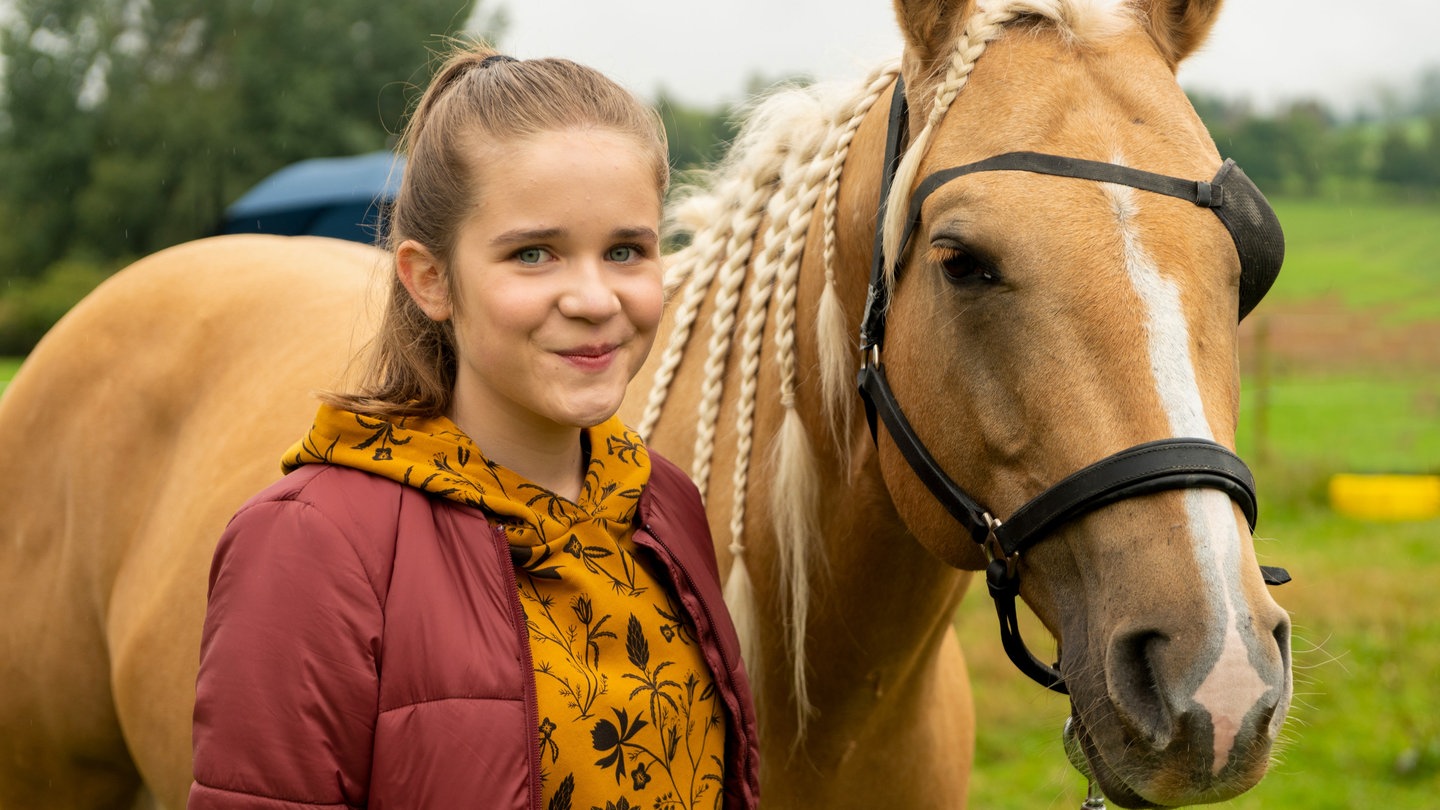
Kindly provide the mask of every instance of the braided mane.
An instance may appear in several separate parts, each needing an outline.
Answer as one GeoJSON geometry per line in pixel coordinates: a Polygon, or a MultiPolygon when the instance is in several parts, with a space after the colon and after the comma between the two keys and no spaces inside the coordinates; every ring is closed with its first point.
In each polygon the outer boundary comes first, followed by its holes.
{"type": "MultiPolygon", "coordinates": [[[[819,546],[818,471],[808,435],[795,406],[795,301],[806,238],[817,212],[823,217],[823,267],[826,280],[816,320],[824,412],[836,453],[843,457],[855,396],[851,386],[857,360],[855,339],[845,321],[835,288],[836,224],[840,180],[853,138],[867,112],[897,77],[900,67],[892,61],[876,68],[858,85],[825,84],[774,93],[756,106],[708,188],[688,188],[669,214],[674,227],[693,238],[687,247],[670,257],[665,286],[676,309],[674,327],[662,352],[638,433],[649,436],[656,425],[705,301],[713,301],[691,473],[703,497],[708,494],[726,367],[734,347],[740,368],[729,550],[735,558],[725,592],[752,673],[757,671],[758,649],[743,534],[764,328],[772,305],[775,309],[774,358],[781,375],[778,396],[785,415],[774,453],[771,518],[780,566],[787,649],[792,658],[792,683],[801,734],[809,711],[805,642],[810,595],[809,556],[819,546]],[[741,294],[748,282],[748,308],[740,313],[741,294]]],[[[1048,21],[1077,42],[1133,19],[1114,0],[991,0],[969,20],[942,75],[938,76],[926,123],[900,163],[886,221],[885,250],[890,257],[918,166],[939,124],[988,43],[999,37],[1007,24],[1023,16],[1048,21]]]]}
{"type": "Polygon", "coordinates": [[[807,434],[795,408],[795,299],[806,237],[817,209],[825,216],[825,268],[827,283],[818,325],[827,412],[835,419],[849,412],[850,341],[834,288],[835,223],[840,174],[863,116],[894,79],[899,68],[891,63],[874,71],[861,86],[820,85],[772,94],[754,109],[710,189],[691,190],[669,215],[677,230],[692,234],[690,246],[671,257],[666,280],[667,291],[678,292],[674,328],[664,349],[638,431],[647,436],[660,417],[670,387],[706,299],[714,300],[699,408],[691,475],[704,497],[708,490],[726,368],[734,343],[742,373],[739,393],[729,551],[735,556],[725,593],[752,672],[759,661],[743,534],[764,328],[772,301],[776,309],[775,358],[781,373],[779,398],[786,413],[776,448],[772,514],[788,630],[787,647],[794,657],[793,684],[798,705],[808,707],[804,647],[810,589],[808,555],[816,545],[819,476],[807,434]],[[739,313],[742,289],[749,282],[748,308],[739,313]]]}

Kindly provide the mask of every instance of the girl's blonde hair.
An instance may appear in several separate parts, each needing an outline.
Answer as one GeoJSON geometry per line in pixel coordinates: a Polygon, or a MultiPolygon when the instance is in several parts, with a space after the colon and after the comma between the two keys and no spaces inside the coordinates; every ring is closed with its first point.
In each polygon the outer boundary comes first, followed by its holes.
{"type": "MultiPolygon", "coordinates": [[[[507,145],[545,132],[600,128],[631,136],[653,166],[657,194],[663,199],[669,180],[668,146],[659,116],[630,92],[593,69],[559,58],[516,60],[479,45],[459,47],[446,60],[427,87],[403,131],[400,147],[407,159],[397,194],[386,214],[386,243],[393,256],[400,243],[412,239],[425,247],[446,270],[448,290],[455,297],[454,277],[448,270],[458,232],[484,183],[482,156],[502,155],[507,145]]],[[[358,392],[323,396],[333,406],[378,416],[438,416],[449,410],[457,365],[453,323],[432,321],[412,299],[396,274],[392,274],[388,300],[358,392]]]]}

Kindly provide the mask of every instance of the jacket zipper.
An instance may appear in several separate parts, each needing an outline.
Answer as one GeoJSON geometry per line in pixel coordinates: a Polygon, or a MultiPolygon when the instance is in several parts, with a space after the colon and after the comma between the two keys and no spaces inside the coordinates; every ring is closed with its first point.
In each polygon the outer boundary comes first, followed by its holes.
{"type": "Polygon", "coordinates": [[[524,611],[519,592],[518,579],[510,556],[508,539],[503,528],[490,525],[497,552],[501,555],[502,569],[508,582],[513,625],[517,633],[526,716],[531,721],[524,731],[529,769],[530,807],[534,810],[542,810],[542,794],[538,761],[539,751],[534,736],[539,725],[535,675],[524,611]]]}

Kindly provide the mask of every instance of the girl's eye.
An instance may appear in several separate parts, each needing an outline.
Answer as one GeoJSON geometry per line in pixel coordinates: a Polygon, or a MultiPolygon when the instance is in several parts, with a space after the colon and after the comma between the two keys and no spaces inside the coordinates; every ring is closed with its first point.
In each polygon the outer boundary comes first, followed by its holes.
{"type": "Polygon", "coordinates": [[[623,245],[610,248],[606,256],[607,260],[612,262],[624,264],[633,262],[641,258],[640,252],[636,247],[628,245],[623,245]]]}
{"type": "Polygon", "coordinates": [[[543,248],[532,247],[522,249],[515,254],[515,257],[520,263],[530,265],[539,264],[545,260],[547,253],[543,248]]]}

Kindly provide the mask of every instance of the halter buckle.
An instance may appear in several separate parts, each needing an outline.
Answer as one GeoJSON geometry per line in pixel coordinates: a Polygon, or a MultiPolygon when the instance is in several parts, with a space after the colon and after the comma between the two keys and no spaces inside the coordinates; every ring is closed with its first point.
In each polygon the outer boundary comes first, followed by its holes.
{"type": "Polygon", "coordinates": [[[1003,522],[985,511],[983,518],[987,527],[987,535],[983,544],[990,565],[987,568],[987,577],[992,588],[1007,587],[1016,581],[1019,553],[1007,554],[996,533],[1003,522]]]}
{"type": "Polygon", "coordinates": [[[867,346],[861,346],[861,369],[877,368],[880,364],[880,347],[878,343],[872,343],[867,346]]]}

